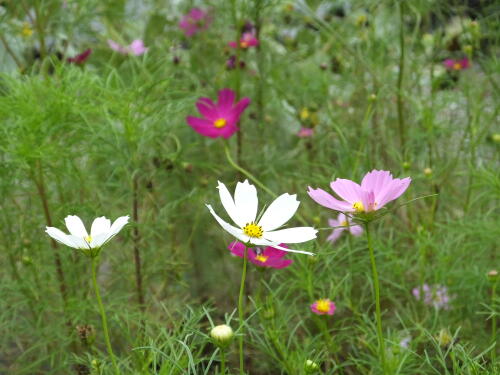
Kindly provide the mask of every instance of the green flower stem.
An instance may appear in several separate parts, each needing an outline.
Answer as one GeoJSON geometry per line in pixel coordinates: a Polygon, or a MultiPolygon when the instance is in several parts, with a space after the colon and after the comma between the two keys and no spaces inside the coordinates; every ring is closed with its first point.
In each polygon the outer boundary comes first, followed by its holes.
{"type": "Polygon", "coordinates": [[[224,349],[220,349],[220,354],[221,366],[220,373],[221,375],[225,375],[226,371],[225,366],[226,368],[225,351],[224,349]]]}
{"type": "Polygon", "coordinates": [[[385,344],[383,336],[381,319],[380,296],[380,291],[378,275],[377,271],[371,234],[370,229],[370,224],[365,222],[365,228],[372,269],[374,288],[375,293],[376,313],[377,333],[379,344],[379,357],[381,364],[383,374],[386,374],[385,344]]]}
{"type": "MultiPolygon", "coordinates": [[[[493,345],[491,352],[491,361],[494,367],[496,361],[497,341],[497,334],[496,332],[497,330],[496,317],[495,313],[492,317],[492,337],[491,342],[493,345]]],[[[497,280],[495,279],[492,286],[491,297],[491,302],[492,308],[495,304],[496,296],[496,290],[497,280]]]]}
{"type": "Polygon", "coordinates": [[[268,188],[254,176],[249,172],[240,166],[236,163],[234,161],[231,157],[229,148],[228,147],[226,143],[224,146],[226,156],[231,166],[243,174],[248,178],[254,182],[260,188],[275,198],[278,196],[268,188]]]}
{"type": "Polygon", "coordinates": [[[101,316],[104,333],[108,353],[111,358],[116,375],[120,375],[120,373],[112,348],[109,335],[107,320],[103,304],[101,298],[96,276],[96,268],[98,261],[98,256],[94,256],[96,257],[92,257],[92,280],[97,300],[101,316]]]}
{"type": "Polygon", "coordinates": [[[238,302],[239,324],[239,349],[240,371],[240,375],[244,375],[244,363],[243,346],[244,336],[243,338],[244,324],[244,313],[243,309],[244,295],[244,289],[246,276],[247,262],[247,257],[248,249],[245,245],[244,255],[243,266],[238,302]]]}

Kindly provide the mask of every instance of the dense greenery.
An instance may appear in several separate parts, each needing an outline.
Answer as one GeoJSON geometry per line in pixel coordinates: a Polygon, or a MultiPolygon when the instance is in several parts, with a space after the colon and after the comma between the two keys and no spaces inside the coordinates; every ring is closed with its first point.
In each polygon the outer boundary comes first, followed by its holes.
{"type": "MultiPolygon", "coordinates": [[[[0,0],[0,199],[1,203],[0,374],[114,374],[93,289],[90,257],[52,241],[44,232],[46,225],[64,229],[64,217],[78,214],[89,228],[93,218],[130,215],[130,223],[102,249],[97,274],[114,353],[121,374],[220,374],[220,350],[208,334],[214,325],[229,324],[238,335],[238,298],[243,259],[232,256],[227,246],[234,239],[219,226],[204,205],[208,202],[227,221],[216,187],[220,180],[233,192],[237,182],[249,178],[257,187],[261,208],[282,193],[296,194],[302,204],[289,226],[309,225],[320,229],[317,240],[292,246],[317,255],[286,254],[295,263],[283,269],[263,268],[248,263],[245,294],[244,365],[247,374],[500,374],[500,361],[494,325],[500,304],[494,290],[498,278],[488,272],[499,268],[500,215],[498,11],[492,2],[421,0],[284,1],[276,0],[188,1],[132,0],[0,0]],[[339,177],[358,181],[373,168],[413,179],[409,189],[370,225],[379,277],[386,369],[382,370],[377,335],[372,271],[366,236],[343,235],[333,244],[326,239],[332,233],[327,221],[338,214],[315,203],[307,194],[308,186],[329,190],[329,183],[339,177]],[[201,97],[215,98],[224,87],[252,100],[239,122],[240,130],[228,139],[204,137],[186,124],[186,116],[199,116],[195,103],[201,97]],[[209,12],[210,23],[193,35],[186,36],[178,23],[194,6],[209,12]],[[434,303],[415,298],[425,285],[444,289],[450,303],[434,303]],[[124,46],[141,38],[148,51],[135,55],[110,49],[108,38],[124,46]],[[327,297],[337,305],[334,316],[313,314],[310,304],[327,297]],[[236,50],[227,45],[250,29],[260,45],[236,50]],[[80,64],[68,61],[90,47],[92,53],[80,64]],[[300,128],[312,129],[312,135],[298,137],[300,128]],[[466,57],[468,66],[455,65],[466,57]]],[[[226,373],[239,374],[238,343],[235,339],[226,349],[226,373]]]]}

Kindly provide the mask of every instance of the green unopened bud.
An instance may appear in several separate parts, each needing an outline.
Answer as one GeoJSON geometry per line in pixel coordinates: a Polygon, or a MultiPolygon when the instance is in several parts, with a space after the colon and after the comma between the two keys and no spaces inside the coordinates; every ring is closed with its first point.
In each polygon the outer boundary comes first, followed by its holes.
{"type": "Polygon", "coordinates": [[[411,163],[407,161],[403,162],[402,165],[403,169],[407,170],[411,168],[411,163]]]}
{"type": "Polygon", "coordinates": [[[210,335],[214,343],[221,348],[227,347],[230,343],[234,335],[233,331],[231,327],[225,324],[224,324],[216,326],[211,329],[210,334],[210,335]]]}
{"type": "Polygon", "coordinates": [[[369,95],[368,100],[371,102],[375,102],[377,98],[378,97],[374,94],[370,94],[372,95],[369,95]]]}
{"type": "Polygon", "coordinates": [[[427,167],[423,170],[424,175],[428,177],[432,175],[433,172],[431,168],[427,167]]]}
{"type": "Polygon", "coordinates": [[[490,282],[495,283],[498,279],[498,271],[496,270],[492,270],[487,273],[487,276],[490,282]]]}
{"type": "Polygon", "coordinates": [[[318,371],[319,369],[319,365],[315,362],[311,360],[307,359],[305,363],[305,369],[306,373],[314,373],[318,371]]]}
{"type": "Polygon", "coordinates": [[[275,311],[273,307],[271,307],[263,311],[263,317],[266,319],[270,319],[274,318],[275,314],[275,311]]]}
{"type": "Polygon", "coordinates": [[[100,369],[100,362],[98,360],[94,359],[91,362],[92,369],[97,370],[95,371],[99,371],[100,369]]]}
{"type": "Polygon", "coordinates": [[[500,133],[496,133],[491,135],[491,138],[494,143],[500,143],[500,133]]]}
{"type": "Polygon", "coordinates": [[[452,343],[453,339],[453,338],[451,334],[448,329],[443,328],[440,331],[437,338],[438,342],[441,347],[446,347],[450,345],[452,343]]]}
{"type": "Polygon", "coordinates": [[[33,261],[31,257],[27,256],[22,256],[21,260],[24,265],[32,265],[33,263],[33,261]]]}

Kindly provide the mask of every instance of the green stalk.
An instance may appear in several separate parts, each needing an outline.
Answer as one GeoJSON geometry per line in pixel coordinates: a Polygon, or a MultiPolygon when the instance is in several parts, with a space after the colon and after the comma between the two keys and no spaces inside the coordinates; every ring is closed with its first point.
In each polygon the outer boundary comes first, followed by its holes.
{"type": "Polygon", "coordinates": [[[92,280],[97,300],[101,317],[104,333],[106,345],[107,347],[108,353],[111,358],[116,375],[120,375],[120,371],[119,369],[113,352],[109,335],[107,320],[106,315],[103,304],[101,298],[96,276],[96,266],[98,262],[98,256],[94,256],[96,257],[92,257],[92,263],[91,261],[92,269],[92,280]]]}
{"type": "Polygon", "coordinates": [[[220,349],[220,351],[221,367],[220,374],[225,375],[226,371],[225,368],[226,366],[225,353],[224,349],[220,349]]]}
{"type": "Polygon", "coordinates": [[[399,68],[397,84],[397,108],[398,118],[399,132],[401,151],[402,149],[403,160],[407,159],[406,158],[406,147],[405,126],[403,110],[403,95],[402,90],[405,62],[405,51],[404,28],[404,6],[402,2],[399,3],[400,23],[400,34],[399,32],[400,51],[399,68]]]}
{"type": "Polygon", "coordinates": [[[240,375],[244,375],[244,364],[243,345],[244,337],[243,339],[244,323],[243,298],[246,275],[247,263],[247,257],[248,249],[245,245],[244,255],[243,268],[240,287],[238,303],[239,323],[239,351],[240,371],[240,375]]]}
{"type": "MultiPolygon", "coordinates": [[[[492,317],[492,336],[491,341],[493,345],[491,352],[491,362],[493,366],[495,366],[496,358],[497,344],[496,346],[497,340],[497,332],[496,316],[495,313],[492,317]]],[[[494,306],[496,298],[496,290],[497,280],[495,279],[492,286],[491,297],[491,303],[492,307],[494,306]]]]}
{"type": "Polygon", "coordinates": [[[374,253],[371,233],[370,231],[369,222],[365,223],[365,228],[372,269],[372,273],[374,286],[375,295],[376,313],[377,333],[379,344],[379,355],[383,374],[386,374],[385,344],[384,341],[382,329],[381,315],[380,300],[380,291],[378,275],[374,253]]]}

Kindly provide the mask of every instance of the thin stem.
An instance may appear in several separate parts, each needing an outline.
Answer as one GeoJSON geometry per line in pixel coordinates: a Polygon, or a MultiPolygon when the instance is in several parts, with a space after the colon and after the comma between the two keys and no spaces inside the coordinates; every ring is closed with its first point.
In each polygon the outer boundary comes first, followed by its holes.
{"type": "Polygon", "coordinates": [[[133,178],[133,218],[135,225],[133,231],[134,251],[134,255],[135,271],[136,281],[137,295],[138,301],[141,311],[144,311],[144,298],[143,289],[142,274],[141,265],[140,246],[139,248],[140,240],[140,235],[138,227],[139,218],[138,197],[138,183],[137,178],[135,175],[133,178]]]}
{"type": "Polygon", "coordinates": [[[380,296],[380,291],[379,282],[374,253],[371,233],[369,223],[365,223],[365,228],[368,246],[372,268],[372,272],[374,287],[375,295],[376,313],[377,333],[379,344],[379,355],[383,374],[386,374],[385,344],[383,336],[381,319],[380,296]]]}
{"type": "Polygon", "coordinates": [[[224,349],[220,349],[220,355],[221,365],[220,374],[225,375],[226,371],[225,368],[226,366],[225,351],[224,349]]]}
{"type": "Polygon", "coordinates": [[[120,371],[116,362],[116,360],[113,352],[109,335],[107,320],[106,315],[103,304],[101,298],[96,275],[96,266],[98,262],[98,257],[93,257],[91,262],[92,268],[92,280],[97,300],[101,317],[104,332],[105,340],[109,356],[110,356],[112,361],[115,372],[115,374],[120,375],[120,371]]]}
{"type": "MultiPolygon", "coordinates": [[[[236,100],[239,100],[241,87],[240,62],[240,47],[239,43],[241,36],[240,25],[239,20],[237,14],[237,0],[231,0],[231,9],[232,21],[234,25],[236,31],[235,40],[236,44],[235,53],[235,70],[234,68],[235,86],[236,100]]],[[[237,159],[239,164],[241,164],[242,149],[243,141],[243,133],[241,130],[241,122],[240,125],[240,130],[237,134],[237,159]]]]}
{"type": "Polygon", "coordinates": [[[405,124],[403,110],[403,94],[402,89],[405,63],[405,51],[404,28],[404,6],[403,2],[399,2],[400,24],[400,34],[399,32],[400,51],[399,68],[397,84],[397,104],[398,120],[399,130],[400,144],[402,152],[403,158],[406,158],[406,149],[405,124]]]}
{"type": "MultiPolygon", "coordinates": [[[[492,336],[491,341],[493,345],[492,349],[491,350],[491,361],[494,367],[496,361],[497,341],[497,336],[496,332],[497,330],[496,313],[494,313],[492,317],[492,336]]],[[[495,278],[493,285],[492,284],[491,298],[491,302],[492,308],[494,307],[496,298],[496,289],[497,281],[495,278]]]]}
{"type": "Polygon", "coordinates": [[[229,148],[228,147],[226,143],[225,145],[225,153],[228,160],[232,167],[234,168],[243,174],[248,178],[254,182],[260,188],[265,191],[270,195],[275,198],[278,196],[268,188],[254,176],[249,172],[240,166],[236,163],[235,163],[231,157],[229,148]]]}
{"type": "Polygon", "coordinates": [[[239,323],[239,349],[240,371],[240,375],[244,375],[244,364],[243,345],[244,339],[243,335],[244,327],[244,313],[243,309],[244,295],[244,289],[246,276],[247,262],[247,257],[248,249],[245,245],[244,255],[243,268],[240,287],[238,303],[239,323]]]}

